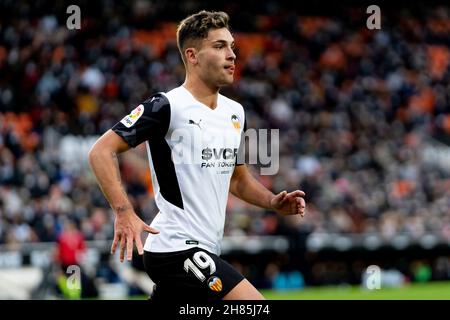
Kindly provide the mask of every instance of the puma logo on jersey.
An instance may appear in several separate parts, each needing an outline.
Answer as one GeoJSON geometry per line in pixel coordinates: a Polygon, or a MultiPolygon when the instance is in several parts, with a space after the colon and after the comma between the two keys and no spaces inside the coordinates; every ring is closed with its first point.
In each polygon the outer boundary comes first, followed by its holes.
{"type": "Polygon", "coordinates": [[[199,127],[200,131],[201,130],[200,123],[202,119],[201,119],[197,122],[196,122],[193,120],[189,119],[189,124],[195,125],[199,127]]]}

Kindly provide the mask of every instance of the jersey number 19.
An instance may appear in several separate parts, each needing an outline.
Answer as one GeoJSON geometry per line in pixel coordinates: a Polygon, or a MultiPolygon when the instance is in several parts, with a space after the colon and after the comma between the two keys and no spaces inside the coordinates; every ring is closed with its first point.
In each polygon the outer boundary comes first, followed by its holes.
{"type": "Polygon", "coordinates": [[[204,274],[202,273],[200,269],[207,269],[209,266],[209,275],[213,274],[216,270],[216,266],[214,260],[206,253],[202,251],[198,251],[192,256],[193,261],[188,257],[184,262],[184,269],[188,274],[190,269],[198,279],[203,282],[206,278],[204,274]]]}

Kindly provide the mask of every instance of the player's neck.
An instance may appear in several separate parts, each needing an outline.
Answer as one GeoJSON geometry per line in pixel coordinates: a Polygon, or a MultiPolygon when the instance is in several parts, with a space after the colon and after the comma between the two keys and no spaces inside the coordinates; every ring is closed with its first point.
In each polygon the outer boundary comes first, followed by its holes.
{"type": "Polygon", "coordinates": [[[195,79],[187,77],[183,85],[194,97],[194,98],[214,110],[217,106],[218,93],[219,89],[217,88],[212,88],[199,79],[193,80],[195,79]]]}

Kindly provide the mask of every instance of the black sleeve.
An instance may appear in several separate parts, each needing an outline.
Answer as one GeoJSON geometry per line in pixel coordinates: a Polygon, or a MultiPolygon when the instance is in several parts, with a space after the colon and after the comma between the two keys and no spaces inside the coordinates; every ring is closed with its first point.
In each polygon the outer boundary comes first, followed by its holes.
{"type": "Polygon", "coordinates": [[[170,104],[167,98],[162,94],[156,94],[145,101],[133,110],[130,114],[126,116],[112,127],[112,130],[125,140],[131,147],[135,147],[153,137],[164,137],[168,130],[170,121],[170,104]]]}
{"type": "Polygon", "coordinates": [[[245,142],[245,133],[247,129],[247,122],[245,118],[244,122],[243,131],[242,129],[241,136],[240,145],[238,151],[236,160],[235,165],[237,166],[245,164],[245,155],[246,151],[245,142]]]}

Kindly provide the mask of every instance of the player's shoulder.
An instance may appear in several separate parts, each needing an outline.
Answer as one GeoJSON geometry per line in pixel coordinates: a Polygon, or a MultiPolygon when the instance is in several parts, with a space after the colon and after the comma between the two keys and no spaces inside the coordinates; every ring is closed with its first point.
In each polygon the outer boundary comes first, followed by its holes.
{"type": "Polygon", "coordinates": [[[244,115],[244,109],[242,105],[238,102],[234,100],[219,93],[219,95],[220,103],[221,103],[227,106],[233,110],[234,112],[238,112],[240,114],[244,115]]]}
{"type": "Polygon", "coordinates": [[[186,92],[181,85],[178,87],[174,88],[165,93],[163,93],[166,98],[170,101],[174,103],[181,102],[181,103],[185,101],[186,101],[186,92]]]}
{"type": "Polygon", "coordinates": [[[145,107],[150,107],[153,109],[160,109],[160,108],[165,106],[170,105],[170,103],[165,93],[163,92],[159,92],[152,95],[148,98],[142,103],[145,107]]]}

